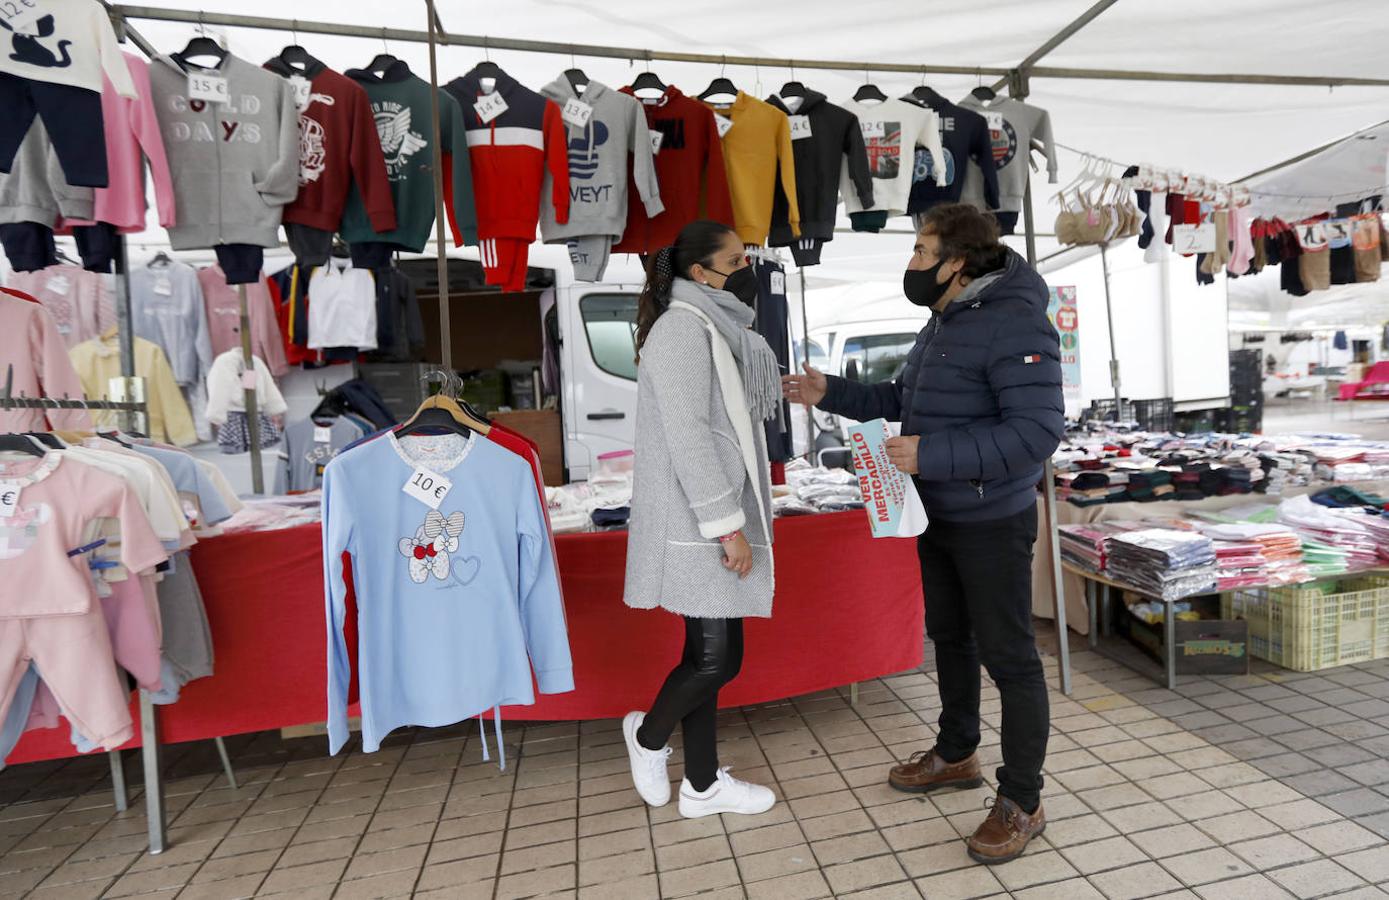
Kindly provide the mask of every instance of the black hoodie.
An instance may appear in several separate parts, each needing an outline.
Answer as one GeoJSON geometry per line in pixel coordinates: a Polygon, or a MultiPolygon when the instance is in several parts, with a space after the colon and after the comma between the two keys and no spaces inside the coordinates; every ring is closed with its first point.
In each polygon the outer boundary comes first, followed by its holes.
{"type": "MultiPolygon", "coordinates": [[[[826,101],[826,95],[807,89],[804,100],[797,104],[794,97],[789,102],[774,94],[766,101],[792,118],[792,140],[801,238],[832,239],[838,201],[841,166],[847,163],[849,173],[864,207],[871,208],[873,204],[873,187],[865,146],[857,117],[847,110],[826,101]],[[808,123],[810,135],[802,137],[796,119],[804,116],[808,123]]],[[[788,220],[788,202],[779,189],[775,194],[769,238],[769,246],[788,246],[797,241],[788,220]]]]}

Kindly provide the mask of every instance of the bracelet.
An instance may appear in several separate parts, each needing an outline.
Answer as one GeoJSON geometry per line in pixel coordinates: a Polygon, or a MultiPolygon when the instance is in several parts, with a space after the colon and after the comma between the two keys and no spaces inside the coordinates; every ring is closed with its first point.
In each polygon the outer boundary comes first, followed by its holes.
{"type": "Polygon", "coordinates": [[[739,530],[719,538],[719,542],[722,544],[726,544],[732,542],[742,534],[739,530]]]}

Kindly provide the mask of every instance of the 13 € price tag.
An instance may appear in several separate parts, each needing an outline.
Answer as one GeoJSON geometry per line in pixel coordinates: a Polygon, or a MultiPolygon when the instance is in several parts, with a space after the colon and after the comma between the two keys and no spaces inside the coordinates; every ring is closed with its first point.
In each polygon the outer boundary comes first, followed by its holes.
{"type": "Polygon", "coordinates": [[[228,82],[225,77],[195,72],[189,72],[188,77],[188,97],[193,100],[200,100],[225,104],[230,104],[230,96],[228,82]]]}
{"type": "Polygon", "coordinates": [[[485,124],[489,123],[508,110],[508,106],[503,96],[496,92],[482,96],[474,104],[474,108],[481,122],[485,124]]]}
{"type": "Polygon", "coordinates": [[[653,156],[659,154],[664,138],[664,132],[654,130],[650,132],[651,147],[653,156]]]}
{"type": "Polygon", "coordinates": [[[0,483],[0,519],[9,518],[15,516],[18,510],[18,506],[21,489],[18,485],[0,483]]]}
{"type": "Polygon", "coordinates": [[[570,98],[564,105],[562,112],[562,119],[568,124],[581,128],[587,125],[592,115],[593,109],[591,105],[575,98],[570,98]]]}
{"type": "Polygon", "coordinates": [[[728,131],[732,128],[734,124],[731,118],[716,113],[715,117],[718,134],[720,138],[724,137],[728,131]]]}
{"type": "Polygon", "coordinates": [[[812,128],[808,116],[802,115],[793,115],[789,116],[790,128],[790,134],[792,141],[812,137],[812,128]]]}
{"type": "Polygon", "coordinates": [[[437,510],[453,486],[451,480],[444,476],[422,467],[417,467],[402,488],[403,492],[433,509],[437,510]]]}

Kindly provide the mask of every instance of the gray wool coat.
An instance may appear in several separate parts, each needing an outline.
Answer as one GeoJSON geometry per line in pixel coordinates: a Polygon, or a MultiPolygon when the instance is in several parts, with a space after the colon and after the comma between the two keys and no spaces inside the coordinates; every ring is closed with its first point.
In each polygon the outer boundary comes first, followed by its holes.
{"type": "MultiPolygon", "coordinates": [[[[707,618],[770,617],[774,587],[771,493],[763,424],[750,419],[758,484],[755,489],[715,371],[710,331],[700,316],[677,307],[666,311],[654,324],[646,340],[639,365],[634,484],[630,521],[624,602],[632,608],[660,608],[685,616],[707,618]],[[753,568],[743,580],[723,566],[724,555],[718,538],[741,528],[753,551],[753,568]]],[[[733,296],[709,289],[709,295],[722,294],[728,303],[739,303],[733,296]]],[[[740,397],[733,406],[746,408],[740,397]]]]}

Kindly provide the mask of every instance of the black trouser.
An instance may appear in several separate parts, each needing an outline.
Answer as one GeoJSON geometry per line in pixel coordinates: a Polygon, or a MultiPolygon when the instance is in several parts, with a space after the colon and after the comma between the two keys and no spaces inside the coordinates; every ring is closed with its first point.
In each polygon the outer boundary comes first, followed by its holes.
{"type": "Polygon", "coordinates": [[[685,776],[696,791],[705,791],[715,782],[718,766],[716,727],[719,689],[736,677],[740,670],[743,656],[743,619],[685,618],[685,642],[681,661],[669,674],[638,732],[638,742],[645,748],[655,750],[665,746],[678,723],[682,728],[685,766],[685,776]]]}
{"type": "Polygon", "coordinates": [[[917,542],[925,600],[927,634],[934,643],[939,690],[942,704],[936,750],[947,762],[967,758],[980,744],[981,662],[1001,692],[1003,765],[995,772],[999,791],[1030,812],[1038,805],[1049,729],[1048,691],[1032,625],[1031,557],[1037,534],[1037,513],[1031,506],[1013,517],[979,523],[950,523],[934,520],[917,542]]]}

